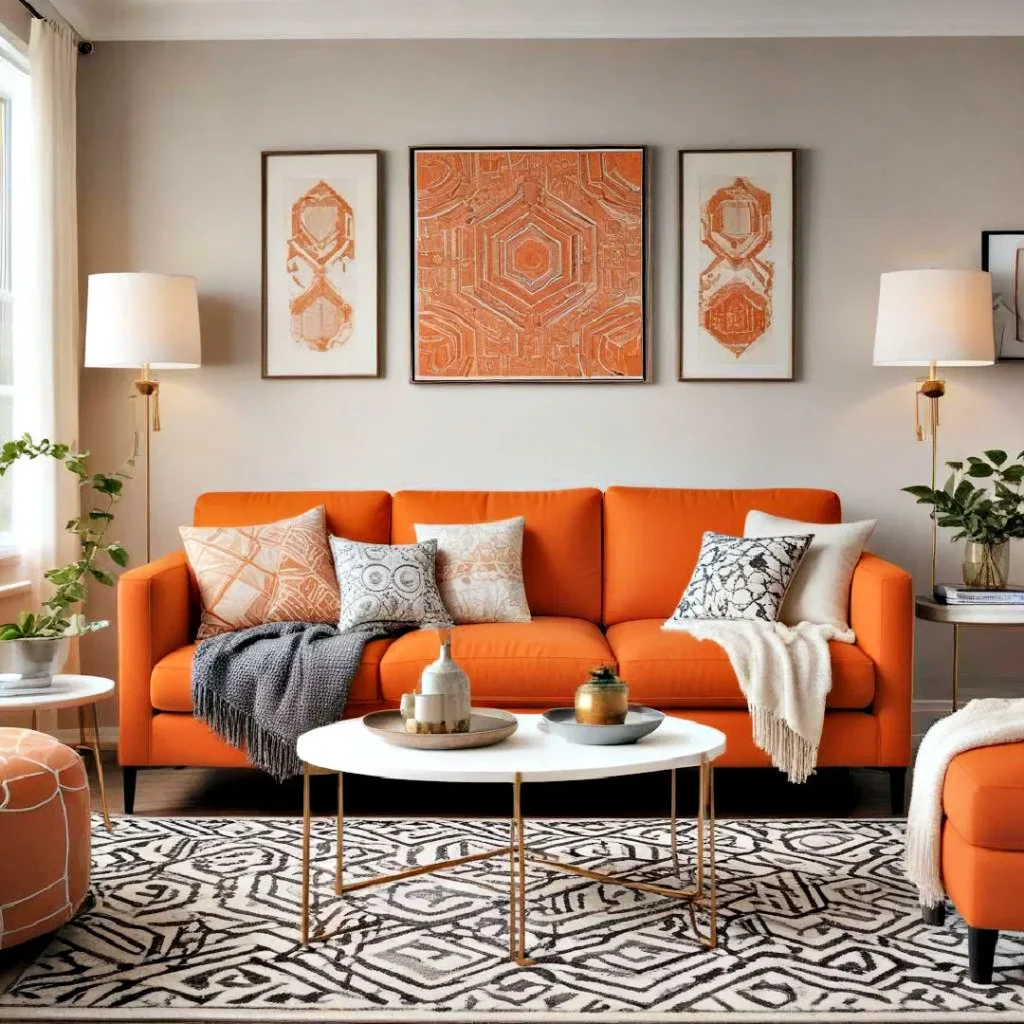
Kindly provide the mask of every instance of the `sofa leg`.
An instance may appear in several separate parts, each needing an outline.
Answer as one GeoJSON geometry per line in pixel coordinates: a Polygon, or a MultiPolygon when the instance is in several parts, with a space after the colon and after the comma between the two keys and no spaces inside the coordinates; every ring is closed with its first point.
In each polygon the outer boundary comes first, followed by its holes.
{"type": "Polygon", "coordinates": [[[999,932],[996,930],[968,927],[969,962],[969,975],[971,982],[978,984],[990,984],[992,979],[995,949],[999,932]]]}
{"type": "Polygon", "coordinates": [[[922,922],[928,925],[939,926],[945,924],[946,910],[945,902],[941,902],[932,907],[922,906],[921,911],[922,922]]]}
{"type": "Polygon", "coordinates": [[[138,769],[135,767],[126,766],[122,768],[123,788],[123,794],[124,814],[131,815],[134,811],[137,776],[138,769]]]}
{"type": "Polygon", "coordinates": [[[901,817],[905,815],[905,802],[907,769],[903,767],[887,768],[890,785],[890,809],[893,816],[901,817]]]}

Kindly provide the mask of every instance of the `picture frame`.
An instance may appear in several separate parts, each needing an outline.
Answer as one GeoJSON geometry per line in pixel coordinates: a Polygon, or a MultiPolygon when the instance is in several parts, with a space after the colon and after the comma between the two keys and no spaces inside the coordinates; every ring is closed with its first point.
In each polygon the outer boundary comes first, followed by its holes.
{"type": "Polygon", "coordinates": [[[716,150],[680,150],[678,154],[679,184],[679,303],[678,376],[680,381],[794,381],[794,358],[796,149],[716,150]]]}
{"type": "Polygon", "coordinates": [[[647,383],[650,379],[649,149],[644,146],[590,146],[426,146],[410,148],[411,341],[410,379],[414,383],[647,383]]]}
{"type": "Polygon", "coordinates": [[[1017,230],[990,230],[982,232],[981,268],[992,275],[994,342],[997,362],[1010,362],[1024,359],[1024,228],[1017,230]]]}
{"type": "Polygon", "coordinates": [[[383,336],[383,204],[382,155],[379,150],[274,150],[261,153],[262,189],[262,314],[261,377],[265,379],[375,378],[381,375],[383,336]]]}

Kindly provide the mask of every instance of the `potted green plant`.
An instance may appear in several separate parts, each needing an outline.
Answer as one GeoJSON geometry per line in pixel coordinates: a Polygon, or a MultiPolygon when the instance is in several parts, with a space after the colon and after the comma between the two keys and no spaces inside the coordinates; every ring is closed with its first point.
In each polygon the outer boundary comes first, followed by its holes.
{"type": "Polygon", "coordinates": [[[588,680],[577,688],[575,696],[575,718],[578,723],[591,725],[623,724],[628,710],[628,687],[612,667],[605,665],[591,670],[588,680]]]}
{"type": "Polygon", "coordinates": [[[104,620],[89,622],[83,613],[73,611],[86,597],[88,581],[93,580],[105,586],[113,586],[117,580],[111,571],[97,563],[101,556],[120,568],[129,564],[129,554],[123,546],[105,539],[114,520],[112,508],[121,498],[124,480],[130,477],[131,459],[127,467],[111,475],[89,472],[87,461],[90,453],[73,450],[69,445],[44,439],[36,443],[28,433],[19,439],[5,442],[0,448],[0,478],[20,459],[53,458],[78,477],[82,493],[82,514],[67,523],[66,529],[80,539],[79,557],[68,564],[47,570],[43,575],[54,590],[39,610],[21,612],[14,621],[0,624],[0,654],[7,670],[16,678],[6,684],[6,688],[46,687],[66,660],[70,638],[106,627],[109,623],[104,620]]]}
{"type": "Polygon", "coordinates": [[[946,462],[952,473],[941,490],[920,485],[903,488],[917,498],[918,504],[931,505],[938,527],[956,529],[953,540],[966,540],[962,566],[963,583],[968,586],[999,589],[1007,585],[1009,573],[1009,540],[1024,537],[1024,495],[1020,489],[1024,477],[1024,451],[1012,463],[1004,450],[991,449],[962,461],[946,462]],[[984,480],[987,484],[977,485],[974,480],[984,480]]]}

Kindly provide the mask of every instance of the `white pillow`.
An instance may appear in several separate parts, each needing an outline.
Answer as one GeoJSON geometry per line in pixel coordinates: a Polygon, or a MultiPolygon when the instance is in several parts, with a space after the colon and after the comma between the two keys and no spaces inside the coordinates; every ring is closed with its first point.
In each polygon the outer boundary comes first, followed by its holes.
{"type": "Polygon", "coordinates": [[[744,533],[745,537],[766,537],[812,532],[812,541],[788,591],[783,605],[780,620],[790,626],[802,621],[832,625],[841,630],[848,630],[849,599],[852,577],[862,552],[877,524],[877,519],[837,524],[817,524],[778,517],[753,509],[747,515],[744,533]]]}
{"type": "Polygon", "coordinates": [[[521,516],[512,519],[476,524],[414,524],[417,541],[437,540],[436,580],[444,603],[455,624],[531,621],[524,585],[522,566],[522,548],[525,519],[521,516]]]}

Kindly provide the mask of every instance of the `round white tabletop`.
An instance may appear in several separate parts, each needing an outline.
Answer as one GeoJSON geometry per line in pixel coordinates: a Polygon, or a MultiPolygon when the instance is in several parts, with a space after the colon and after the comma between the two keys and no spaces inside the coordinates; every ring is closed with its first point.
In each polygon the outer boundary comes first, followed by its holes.
{"type": "MultiPolygon", "coordinates": [[[[0,713],[13,710],[52,710],[75,707],[91,704],[104,699],[113,693],[115,685],[112,679],[88,675],[60,674],[53,677],[52,685],[43,689],[32,689],[25,693],[15,691],[6,693],[0,692],[0,713]]],[[[5,678],[0,673],[0,682],[5,678]]]]}
{"type": "Polygon", "coordinates": [[[919,595],[916,599],[916,614],[919,619],[958,625],[1024,626],[1024,604],[965,604],[961,605],[941,603],[925,595],[919,595]]]}
{"type": "Polygon", "coordinates": [[[697,766],[703,761],[712,761],[726,750],[726,738],[719,730],[683,719],[666,717],[658,729],[635,744],[616,746],[590,746],[573,744],[538,730],[539,714],[519,714],[517,733],[497,745],[475,749],[432,751],[395,747],[369,731],[360,719],[345,720],[301,734],[297,742],[298,757],[309,765],[332,771],[408,781],[469,782],[514,782],[517,773],[523,782],[548,782],[603,778],[697,766]]]}

